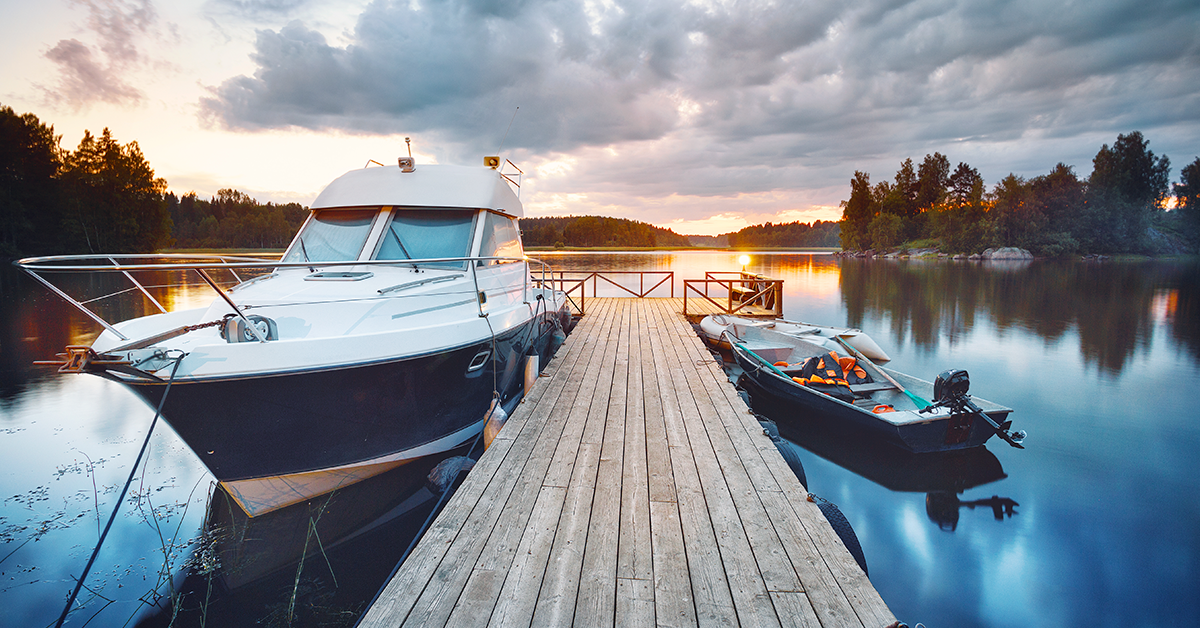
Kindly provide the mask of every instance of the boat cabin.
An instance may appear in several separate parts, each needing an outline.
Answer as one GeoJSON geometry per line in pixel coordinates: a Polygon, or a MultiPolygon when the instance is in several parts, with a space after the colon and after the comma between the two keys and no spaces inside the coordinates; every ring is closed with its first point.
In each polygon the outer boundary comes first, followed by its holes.
{"type": "Polygon", "coordinates": [[[398,168],[378,167],[352,171],[332,182],[314,201],[310,214],[281,260],[292,263],[313,263],[382,260],[416,260],[414,268],[466,269],[468,262],[462,258],[505,258],[476,261],[481,266],[515,262],[524,256],[516,220],[523,215],[521,203],[505,178],[495,169],[427,164],[407,171],[398,168]]]}

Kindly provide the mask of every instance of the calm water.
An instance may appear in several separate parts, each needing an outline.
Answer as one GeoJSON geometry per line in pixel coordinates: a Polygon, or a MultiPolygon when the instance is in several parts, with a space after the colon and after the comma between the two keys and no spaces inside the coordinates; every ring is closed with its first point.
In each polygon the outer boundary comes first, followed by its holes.
{"type": "MultiPolygon", "coordinates": [[[[1014,407],[1014,428],[1028,430],[1027,450],[1017,451],[996,440],[967,456],[922,458],[849,443],[838,435],[792,429],[813,492],[837,504],[858,533],[874,585],[900,619],[929,626],[1193,626],[1200,623],[1200,424],[1195,398],[1200,388],[1200,265],[1193,262],[972,264],[943,262],[837,260],[825,255],[755,254],[748,269],[785,280],[785,314],[788,318],[863,328],[893,356],[892,367],[928,379],[950,366],[970,371],[972,393],[1014,407]]],[[[249,524],[235,512],[193,455],[162,422],[88,582],[68,625],[185,625],[288,625],[349,625],[382,583],[437,500],[422,484],[427,464],[249,524]]],[[[52,625],[99,535],[149,426],[154,411],[120,386],[91,376],[57,376],[28,364],[95,336],[94,327],[26,279],[5,271],[0,322],[0,592],[3,626],[52,625]]],[[[633,254],[539,254],[558,269],[675,270],[675,295],[682,296],[682,278],[701,278],[705,270],[737,270],[736,254],[680,252],[633,254]]],[[[203,289],[158,290],[155,297],[179,305],[206,301],[203,289]]],[[[97,304],[108,313],[138,313],[146,306],[129,295],[97,304]]],[[[73,288],[99,296],[110,286],[74,284],[73,288]]]]}

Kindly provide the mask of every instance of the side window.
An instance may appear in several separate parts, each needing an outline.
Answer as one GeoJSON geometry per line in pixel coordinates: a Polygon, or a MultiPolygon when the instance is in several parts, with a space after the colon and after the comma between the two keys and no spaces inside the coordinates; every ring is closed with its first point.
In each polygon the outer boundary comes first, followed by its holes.
{"type": "MultiPolygon", "coordinates": [[[[483,239],[480,251],[480,257],[494,257],[517,258],[523,257],[523,250],[515,220],[497,213],[485,212],[484,230],[483,239]]],[[[488,264],[509,263],[517,261],[516,259],[481,261],[480,265],[488,264]]]]}

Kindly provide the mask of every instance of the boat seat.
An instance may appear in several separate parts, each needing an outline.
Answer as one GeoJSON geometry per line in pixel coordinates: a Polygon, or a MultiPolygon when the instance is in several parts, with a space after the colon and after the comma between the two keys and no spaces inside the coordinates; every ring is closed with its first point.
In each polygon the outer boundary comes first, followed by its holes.
{"type": "Polygon", "coordinates": [[[876,391],[891,390],[897,388],[888,382],[872,382],[868,383],[850,385],[851,391],[857,394],[876,392],[876,391]]]}
{"type": "Polygon", "coordinates": [[[748,341],[743,343],[743,346],[770,363],[787,360],[794,350],[794,347],[758,341],[748,341]]]}

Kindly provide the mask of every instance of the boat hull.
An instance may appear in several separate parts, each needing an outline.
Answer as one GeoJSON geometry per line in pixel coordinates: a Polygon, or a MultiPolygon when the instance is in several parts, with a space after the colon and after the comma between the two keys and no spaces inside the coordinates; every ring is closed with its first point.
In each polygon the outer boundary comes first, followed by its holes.
{"type": "MultiPolygon", "coordinates": [[[[544,313],[497,336],[494,354],[491,337],[432,354],[369,363],[278,374],[176,381],[172,384],[161,414],[216,478],[226,485],[250,515],[259,514],[382,472],[416,458],[449,450],[474,438],[482,429],[496,389],[502,405],[511,408],[521,398],[525,356],[538,355],[540,364],[545,365],[556,347],[553,334],[561,328],[562,312],[544,313]],[[481,353],[492,353],[483,368],[470,369],[481,353]]],[[[166,382],[120,379],[156,408],[166,389],[166,382]]]]}
{"type": "MultiPolygon", "coordinates": [[[[870,411],[838,400],[791,381],[786,381],[754,363],[737,351],[733,355],[744,372],[739,384],[749,392],[755,409],[782,424],[787,421],[808,421],[855,431],[861,435],[887,443],[913,453],[925,453],[958,450],[981,446],[995,434],[995,430],[980,418],[968,415],[944,415],[917,422],[898,424],[887,421],[870,411]]],[[[1010,410],[989,411],[987,415],[999,424],[1003,424],[1010,410]]]]}

